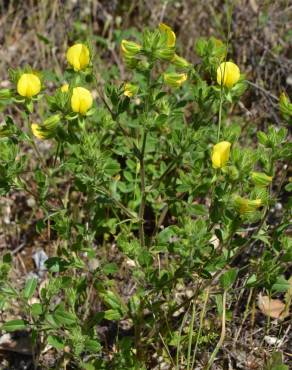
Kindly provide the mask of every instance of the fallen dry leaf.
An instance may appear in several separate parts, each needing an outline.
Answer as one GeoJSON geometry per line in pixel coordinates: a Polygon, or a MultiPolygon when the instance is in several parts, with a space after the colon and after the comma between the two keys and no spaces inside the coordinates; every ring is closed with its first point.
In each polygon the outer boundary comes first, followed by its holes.
{"type": "Polygon", "coordinates": [[[260,293],[258,296],[258,306],[261,311],[263,314],[272,318],[279,319],[284,319],[289,313],[287,312],[285,303],[278,299],[272,299],[268,296],[262,296],[260,293]]]}

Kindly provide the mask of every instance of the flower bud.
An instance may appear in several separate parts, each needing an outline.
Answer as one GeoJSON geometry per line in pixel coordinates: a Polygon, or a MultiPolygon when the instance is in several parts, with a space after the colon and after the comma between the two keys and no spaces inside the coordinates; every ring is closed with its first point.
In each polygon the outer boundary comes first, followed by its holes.
{"type": "Polygon", "coordinates": [[[61,88],[61,92],[66,93],[69,91],[69,84],[63,84],[61,88]]]}
{"type": "Polygon", "coordinates": [[[289,102],[289,98],[288,97],[284,91],[282,91],[280,95],[279,100],[280,104],[284,104],[284,105],[288,103],[289,102]]]}
{"type": "Polygon", "coordinates": [[[10,98],[12,94],[11,95],[11,90],[9,89],[1,89],[0,92],[0,100],[6,100],[10,98]]]}
{"type": "Polygon", "coordinates": [[[67,51],[66,55],[68,63],[73,67],[75,71],[79,71],[86,68],[88,65],[90,60],[90,56],[89,49],[83,44],[79,43],[70,47],[67,51]]]}
{"type": "Polygon", "coordinates": [[[238,180],[239,176],[239,172],[237,168],[234,166],[228,166],[222,169],[224,173],[226,173],[231,180],[234,181],[238,180]]]}
{"type": "Polygon", "coordinates": [[[211,157],[213,168],[221,168],[225,166],[229,159],[231,143],[226,141],[222,141],[215,145],[214,145],[211,157]]]}
{"type": "Polygon", "coordinates": [[[134,42],[125,40],[122,40],[121,45],[121,50],[124,57],[133,57],[140,52],[142,48],[141,45],[138,44],[134,42]]]}
{"type": "Polygon", "coordinates": [[[231,88],[239,81],[240,77],[240,71],[237,65],[232,62],[224,62],[222,63],[221,63],[217,70],[217,81],[219,85],[223,85],[229,88],[231,88]]]}
{"type": "Polygon", "coordinates": [[[176,36],[173,30],[167,25],[163,23],[160,23],[159,26],[160,31],[164,33],[166,33],[167,39],[167,46],[171,48],[175,46],[176,42],[176,36]]]}
{"type": "Polygon", "coordinates": [[[185,59],[181,57],[176,54],[174,54],[173,59],[172,57],[171,63],[175,65],[176,67],[181,68],[188,68],[190,65],[190,63],[185,59]]]}
{"type": "Polygon", "coordinates": [[[269,176],[264,173],[258,172],[252,172],[251,175],[251,177],[253,181],[255,184],[256,185],[260,187],[264,187],[268,186],[272,182],[273,178],[272,176],[269,176]]]}
{"type": "Polygon", "coordinates": [[[254,212],[255,211],[262,205],[262,200],[260,199],[250,200],[237,195],[233,197],[233,199],[234,205],[238,212],[242,215],[254,212]]]}
{"type": "Polygon", "coordinates": [[[179,74],[180,73],[166,73],[163,75],[164,81],[165,83],[170,86],[174,88],[177,88],[181,86],[187,79],[187,74],[183,73],[179,74]]]}
{"type": "Polygon", "coordinates": [[[53,136],[53,132],[50,131],[45,129],[44,127],[36,123],[32,123],[31,125],[31,129],[34,136],[39,139],[42,140],[48,139],[52,137],[53,136]]]}
{"type": "Polygon", "coordinates": [[[90,91],[82,87],[75,87],[74,89],[73,87],[73,91],[71,99],[71,107],[73,111],[74,112],[79,113],[83,115],[91,108],[93,101],[92,95],[91,95],[90,91]]]}
{"type": "Polygon", "coordinates": [[[127,67],[131,69],[132,69],[136,68],[139,61],[138,59],[134,57],[124,56],[124,61],[127,67]]]}
{"type": "Polygon", "coordinates": [[[55,129],[60,121],[61,120],[61,116],[60,114],[56,114],[46,119],[43,124],[43,127],[48,130],[51,131],[55,130],[55,129]]]}
{"type": "Polygon", "coordinates": [[[279,101],[279,108],[283,116],[286,117],[292,116],[292,103],[291,103],[289,98],[284,91],[280,94],[279,101]]]}
{"type": "Polygon", "coordinates": [[[174,49],[172,48],[166,47],[164,48],[159,48],[155,50],[153,54],[155,58],[167,61],[172,61],[172,60],[174,56],[174,49]]]}
{"type": "Polygon", "coordinates": [[[150,63],[146,60],[139,60],[137,64],[136,62],[137,66],[137,69],[140,71],[145,71],[149,69],[150,65],[150,63]]]}
{"type": "Polygon", "coordinates": [[[18,81],[17,86],[17,90],[18,94],[24,97],[31,98],[31,97],[36,95],[40,92],[41,88],[41,82],[38,76],[34,74],[30,73],[26,73],[22,74],[18,81]]]}
{"type": "Polygon", "coordinates": [[[124,95],[130,98],[135,95],[137,94],[138,90],[139,89],[137,85],[132,84],[128,83],[127,82],[124,86],[124,95]]]}

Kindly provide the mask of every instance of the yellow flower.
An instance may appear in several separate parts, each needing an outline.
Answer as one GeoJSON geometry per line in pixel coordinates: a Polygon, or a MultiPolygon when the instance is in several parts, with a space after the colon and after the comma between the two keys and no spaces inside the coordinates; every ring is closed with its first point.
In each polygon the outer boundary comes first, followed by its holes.
{"type": "Polygon", "coordinates": [[[69,91],[69,84],[63,84],[61,88],[61,92],[66,93],[69,91]]]}
{"type": "Polygon", "coordinates": [[[124,86],[124,95],[130,98],[138,92],[138,86],[134,85],[135,84],[126,83],[124,86]]]}
{"type": "Polygon", "coordinates": [[[32,123],[31,125],[31,129],[34,136],[41,140],[49,139],[49,138],[53,137],[56,131],[57,126],[61,119],[61,115],[60,114],[56,114],[54,115],[49,117],[45,120],[44,121],[42,125],[40,125],[36,123],[32,123]]]}
{"type": "Polygon", "coordinates": [[[233,87],[239,80],[240,78],[240,71],[238,66],[232,62],[225,62],[221,63],[217,70],[217,81],[219,85],[223,84],[225,86],[229,88],[233,87]]]}
{"type": "Polygon", "coordinates": [[[234,199],[234,203],[235,207],[241,215],[253,212],[262,205],[262,200],[260,199],[250,200],[239,196],[235,196],[234,199]]]}
{"type": "Polygon", "coordinates": [[[167,37],[167,46],[170,47],[174,47],[176,43],[176,36],[173,30],[167,25],[163,23],[160,23],[159,26],[160,31],[166,33],[167,37]]]}
{"type": "Polygon", "coordinates": [[[213,168],[221,168],[225,166],[229,159],[231,143],[226,141],[222,141],[215,145],[214,145],[211,158],[212,162],[213,168]]]}
{"type": "Polygon", "coordinates": [[[40,92],[41,88],[41,82],[38,76],[34,74],[30,73],[23,73],[17,83],[17,91],[19,95],[30,98],[36,95],[40,92]]]}
{"type": "Polygon", "coordinates": [[[75,71],[78,71],[83,69],[87,67],[89,63],[90,59],[90,55],[89,50],[84,44],[79,43],[72,46],[68,49],[66,55],[68,63],[73,67],[75,71]]]}
{"type": "Polygon", "coordinates": [[[176,88],[181,86],[187,79],[187,74],[183,73],[166,73],[163,75],[164,81],[165,83],[170,86],[176,88]]]}
{"type": "Polygon", "coordinates": [[[93,101],[92,95],[91,95],[90,91],[82,87],[75,87],[77,88],[73,88],[73,91],[71,99],[71,107],[73,111],[74,112],[79,113],[83,115],[91,108],[93,101]]]}
{"type": "Polygon", "coordinates": [[[51,133],[38,124],[34,123],[31,124],[31,129],[34,136],[39,139],[42,140],[44,140],[50,137],[51,135],[51,133]]]}

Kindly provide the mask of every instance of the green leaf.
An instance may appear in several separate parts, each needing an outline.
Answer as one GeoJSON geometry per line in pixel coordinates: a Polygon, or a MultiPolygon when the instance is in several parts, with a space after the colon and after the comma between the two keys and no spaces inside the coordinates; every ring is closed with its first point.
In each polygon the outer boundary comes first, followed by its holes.
{"type": "Polygon", "coordinates": [[[82,363],[82,368],[84,368],[84,370],[95,370],[96,368],[93,364],[87,363],[82,363]]]}
{"type": "Polygon", "coordinates": [[[7,254],[3,255],[3,262],[6,263],[10,264],[12,261],[12,257],[10,253],[5,253],[7,254]]]}
{"type": "Polygon", "coordinates": [[[28,300],[34,295],[37,285],[38,279],[34,277],[33,277],[26,281],[25,287],[23,293],[23,297],[28,300]]]}
{"type": "Polygon", "coordinates": [[[65,346],[64,342],[62,340],[59,336],[51,335],[49,335],[47,340],[48,344],[55,348],[59,350],[63,350],[65,346]]]}
{"type": "Polygon", "coordinates": [[[116,321],[122,319],[123,316],[122,316],[120,311],[116,309],[110,309],[106,311],[105,310],[104,317],[104,318],[111,321],[111,320],[116,321]]]}
{"type": "Polygon", "coordinates": [[[229,289],[235,281],[238,273],[238,271],[236,268],[232,268],[224,273],[220,278],[220,282],[224,290],[229,289]]]}
{"type": "Polygon", "coordinates": [[[101,347],[100,343],[96,340],[90,339],[86,339],[85,342],[85,349],[91,352],[95,353],[100,352],[101,348],[101,347]]]}
{"type": "Polygon", "coordinates": [[[115,263],[107,263],[109,264],[105,264],[102,269],[104,273],[104,274],[108,275],[116,273],[119,270],[117,264],[115,263]]]}
{"type": "Polygon", "coordinates": [[[40,34],[41,33],[36,33],[38,39],[43,42],[43,43],[47,45],[51,44],[50,40],[46,37],[45,36],[40,34]]]}
{"type": "Polygon", "coordinates": [[[59,308],[53,313],[53,317],[57,324],[58,324],[61,326],[66,326],[64,327],[72,326],[76,325],[77,321],[77,317],[73,314],[64,310],[63,308],[59,308]]]}
{"type": "Polygon", "coordinates": [[[43,308],[41,304],[39,303],[34,303],[33,305],[32,303],[31,310],[33,316],[38,316],[42,314],[43,310],[43,308]]]}
{"type": "Polygon", "coordinates": [[[22,330],[26,329],[26,325],[24,321],[19,319],[20,320],[16,319],[18,320],[11,320],[7,322],[2,325],[1,330],[4,330],[8,332],[12,332],[20,330],[22,330]]]}
{"type": "Polygon", "coordinates": [[[276,281],[274,285],[273,283],[272,290],[272,291],[277,292],[285,292],[289,290],[291,286],[289,281],[284,278],[284,276],[279,276],[276,281]]]}
{"type": "Polygon", "coordinates": [[[50,272],[62,272],[66,270],[69,264],[67,261],[58,257],[51,257],[45,261],[45,266],[48,268],[50,272]]]}
{"type": "Polygon", "coordinates": [[[105,303],[111,308],[115,310],[119,310],[122,313],[126,311],[126,309],[125,305],[122,300],[117,294],[109,290],[104,293],[100,294],[103,298],[105,303]]]}

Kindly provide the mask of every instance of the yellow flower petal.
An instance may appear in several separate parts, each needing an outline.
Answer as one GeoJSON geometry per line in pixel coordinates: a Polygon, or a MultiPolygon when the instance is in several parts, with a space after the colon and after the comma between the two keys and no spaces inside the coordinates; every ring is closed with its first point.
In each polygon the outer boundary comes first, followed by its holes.
{"type": "Polygon", "coordinates": [[[41,82],[38,76],[34,74],[30,73],[24,73],[26,74],[22,74],[17,84],[17,91],[19,95],[30,98],[36,95],[40,92],[41,88],[41,82]]]}
{"type": "Polygon", "coordinates": [[[215,145],[214,145],[211,158],[212,162],[213,168],[221,168],[225,166],[229,159],[231,143],[226,141],[222,141],[215,145]]]}
{"type": "Polygon", "coordinates": [[[232,62],[224,62],[222,63],[221,63],[217,70],[217,81],[219,85],[223,85],[229,88],[233,87],[239,80],[240,78],[240,71],[238,66],[232,62]]]}
{"type": "Polygon", "coordinates": [[[138,86],[130,83],[126,83],[124,86],[124,95],[130,98],[134,95],[136,95],[138,91],[138,86]]]}
{"type": "Polygon", "coordinates": [[[66,55],[68,63],[73,67],[75,71],[78,71],[83,69],[87,67],[89,63],[90,59],[90,55],[89,50],[86,45],[79,43],[81,44],[76,44],[72,46],[67,50],[67,54],[66,55]]]}
{"type": "Polygon", "coordinates": [[[37,123],[32,123],[31,125],[31,129],[34,136],[39,139],[41,140],[45,140],[46,139],[46,135],[42,132],[40,125],[36,124],[37,123]]]}
{"type": "Polygon", "coordinates": [[[163,23],[160,23],[159,26],[160,31],[165,32],[167,36],[167,46],[170,47],[174,47],[176,43],[176,36],[173,30],[167,25],[163,23]]]}
{"type": "Polygon", "coordinates": [[[61,88],[61,91],[65,93],[69,91],[69,84],[63,84],[61,88]]]}
{"type": "Polygon", "coordinates": [[[73,89],[73,91],[71,99],[71,107],[73,111],[74,112],[79,113],[83,115],[90,109],[93,103],[93,99],[91,94],[90,91],[82,87],[77,87],[73,89]]]}

